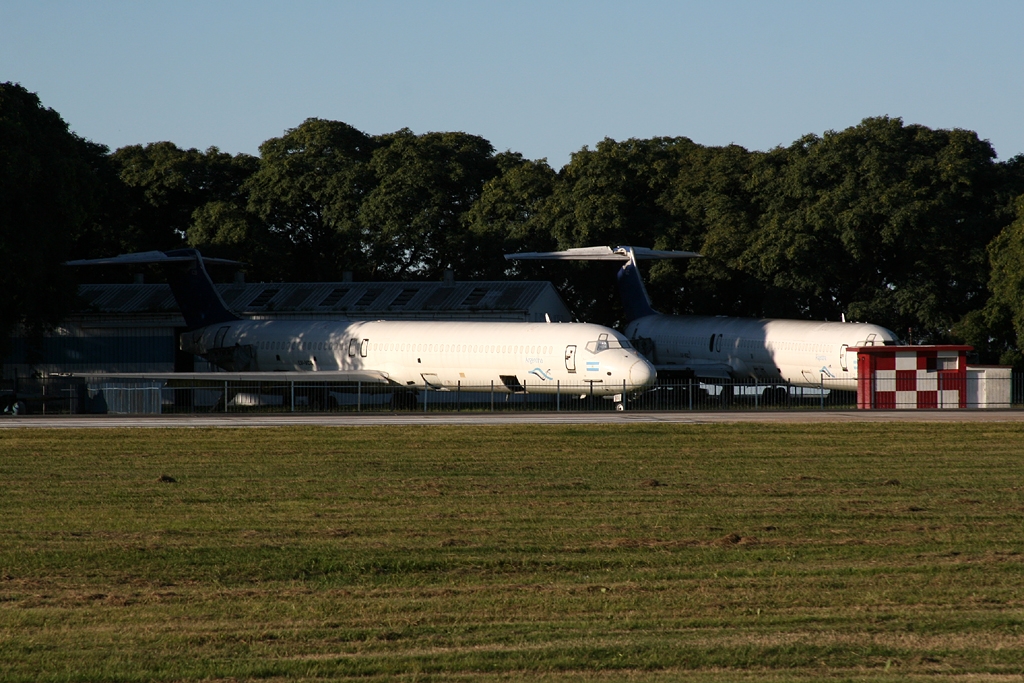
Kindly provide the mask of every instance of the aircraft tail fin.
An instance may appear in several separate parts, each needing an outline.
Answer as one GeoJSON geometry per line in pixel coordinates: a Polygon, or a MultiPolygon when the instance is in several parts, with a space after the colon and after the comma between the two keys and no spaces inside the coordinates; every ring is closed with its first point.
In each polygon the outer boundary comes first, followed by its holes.
{"type": "Polygon", "coordinates": [[[657,313],[653,307],[637,267],[637,260],[650,260],[700,257],[699,253],[682,251],[653,250],[639,247],[621,246],[615,248],[604,246],[602,247],[585,247],[552,252],[526,252],[505,255],[506,260],[591,260],[624,262],[617,274],[619,291],[628,321],[657,313]]]}
{"type": "Polygon", "coordinates": [[[157,264],[163,269],[176,301],[190,330],[215,324],[240,319],[230,312],[214,286],[203,263],[235,264],[239,262],[225,259],[205,258],[195,249],[179,249],[165,252],[155,251],[126,254],[109,258],[69,261],[65,265],[73,266],[96,265],[132,265],[157,264]]]}
{"type": "Polygon", "coordinates": [[[620,298],[624,308],[627,323],[642,317],[657,314],[648,295],[635,261],[631,260],[621,267],[617,273],[617,280],[620,298]]]}

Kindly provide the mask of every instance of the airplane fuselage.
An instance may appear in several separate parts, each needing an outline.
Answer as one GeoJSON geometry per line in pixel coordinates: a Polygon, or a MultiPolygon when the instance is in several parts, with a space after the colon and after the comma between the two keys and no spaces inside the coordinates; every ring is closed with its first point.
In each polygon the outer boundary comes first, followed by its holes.
{"type": "Polygon", "coordinates": [[[655,381],[654,367],[633,349],[623,334],[602,326],[582,323],[528,323],[400,321],[360,321],[356,322],[237,320],[201,328],[181,335],[181,349],[203,357],[225,369],[239,371],[375,372],[392,384],[420,388],[460,388],[465,391],[496,389],[534,393],[579,392],[604,396],[639,391],[655,381]]]}
{"type": "Polygon", "coordinates": [[[753,380],[848,390],[856,390],[857,364],[856,354],[847,350],[851,347],[897,342],[895,335],[884,327],[866,323],[829,322],[701,316],[676,316],[655,314],[636,319],[627,325],[625,332],[643,351],[643,339],[653,350],[647,354],[662,375],[670,374],[675,367],[681,373],[692,373],[698,377],[713,379],[753,380]]]}

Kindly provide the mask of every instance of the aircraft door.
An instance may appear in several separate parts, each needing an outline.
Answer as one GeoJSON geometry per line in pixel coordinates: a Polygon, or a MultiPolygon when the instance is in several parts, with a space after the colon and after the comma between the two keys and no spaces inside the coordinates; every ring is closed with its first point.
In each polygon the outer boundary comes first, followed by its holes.
{"type": "Polygon", "coordinates": [[[840,350],[840,366],[843,371],[848,371],[848,366],[847,353],[849,348],[847,344],[842,344],[840,350]]]}
{"type": "Polygon", "coordinates": [[[368,356],[367,355],[369,344],[370,339],[363,339],[360,346],[360,356],[364,358],[368,356]]]}
{"type": "Polygon", "coordinates": [[[358,339],[354,338],[350,340],[349,347],[348,355],[351,357],[355,357],[358,353],[360,342],[358,339]]]}
{"type": "Polygon", "coordinates": [[[576,345],[568,345],[565,350],[565,366],[568,372],[572,373],[576,373],[575,353],[576,355],[576,345]]]}

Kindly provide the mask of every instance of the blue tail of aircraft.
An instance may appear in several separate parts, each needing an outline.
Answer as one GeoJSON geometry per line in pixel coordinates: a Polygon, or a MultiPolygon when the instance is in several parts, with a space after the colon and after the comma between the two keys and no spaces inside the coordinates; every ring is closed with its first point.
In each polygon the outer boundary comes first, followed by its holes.
{"type": "Polygon", "coordinates": [[[170,259],[161,266],[189,330],[216,324],[240,319],[230,312],[214,286],[205,268],[204,259],[196,249],[181,249],[164,252],[170,259]],[[184,256],[185,261],[169,260],[184,256]]]}
{"type": "Polygon", "coordinates": [[[156,251],[121,255],[113,258],[71,261],[66,264],[71,266],[94,265],[132,265],[155,264],[161,266],[189,330],[240,319],[230,312],[214,286],[205,268],[204,262],[228,264],[235,264],[239,262],[222,259],[204,258],[196,249],[179,249],[165,252],[156,251]]]}
{"type": "Polygon", "coordinates": [[[656,310],[652,308],[652,303],[644,285],[635,261],[632,258],[617,271],[617,278],[620,297],[625,311],[626,322],[630,322],[639,318],[657,314],[656,310]]]}

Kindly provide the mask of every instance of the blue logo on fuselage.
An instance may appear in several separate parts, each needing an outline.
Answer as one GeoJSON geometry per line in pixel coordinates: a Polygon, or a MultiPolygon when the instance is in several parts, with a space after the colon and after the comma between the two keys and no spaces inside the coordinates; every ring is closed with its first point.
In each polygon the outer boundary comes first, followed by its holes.
{"type": "Polygon", "coordinates": [[[530,374],[532,374],[543,380],[553,380],[554,378],[544,371],[539,367],[537,367],[530,371],[530,374]]]}

